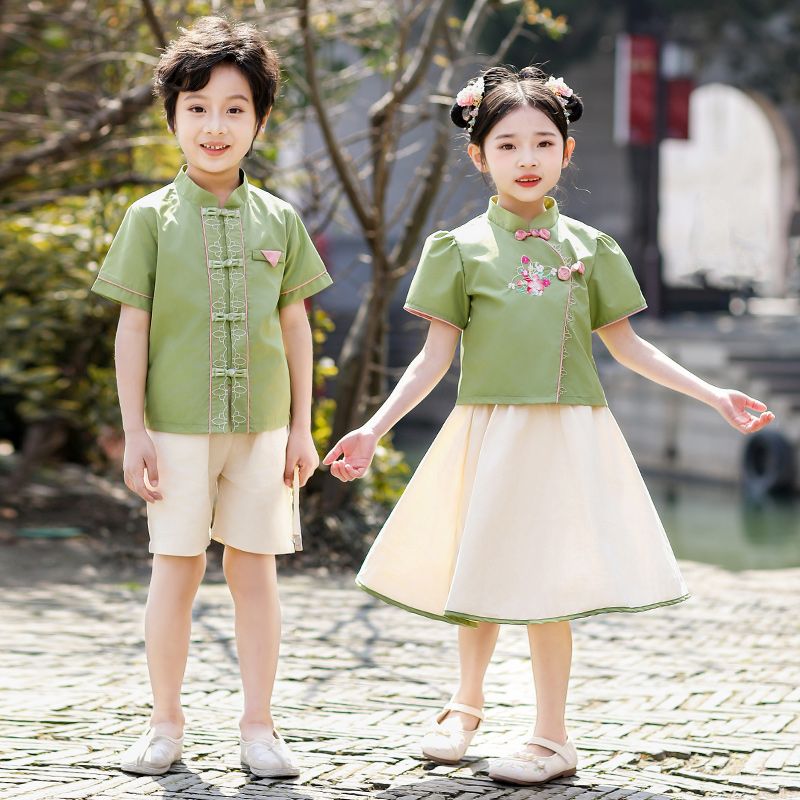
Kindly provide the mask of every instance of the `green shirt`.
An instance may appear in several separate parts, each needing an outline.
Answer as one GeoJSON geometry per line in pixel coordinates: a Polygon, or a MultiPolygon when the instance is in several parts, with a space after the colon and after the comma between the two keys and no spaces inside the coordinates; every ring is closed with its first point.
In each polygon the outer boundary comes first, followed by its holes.
{"type": "Polygon", "coordinates": [[[438,231],[428,238],[407,296],[406,310],[423,317],[439,319],[462,330],[461,369],[457,404],[523,404],[556,403],[584,405],[607,405],[592,354],[592,331],[646,308],[646,304],[627,258],[612,238],[580,222],[560,214],[555,200],[546,197],[544,213],[529,222],[500,207],[493,196],[486,212],[451,232],[438,231]]]}
{"type": "Polygon", "coordinates": [[[128,210],[91,290],[103,296],[151,313],[145,405],[146,426],[154,430],[179,433],[257,432],[286,426],[290,412],[290,383],[278,311],[284,306],[317,293],[332,282],[299,217],[289,204],[247,183],[246,176],[221,209],[215,196],[193,183],[182,167],[173,183],[136,201],[128,210]]]}

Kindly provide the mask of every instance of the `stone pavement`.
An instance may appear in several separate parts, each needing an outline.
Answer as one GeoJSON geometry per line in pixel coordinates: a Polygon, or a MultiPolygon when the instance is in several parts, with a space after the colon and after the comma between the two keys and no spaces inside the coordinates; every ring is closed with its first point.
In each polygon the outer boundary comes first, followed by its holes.
{"type": "Polygon", "coordinates": [[[163,778],[133,777],[116,770],[117,755],[143,730],[149,698],[141,634],[141,614],[146,591],[142,585],[13,581],[0,596],[2,691],[0,698],[0,796],[31,800],[85,798],[128,800],[167,797],[195,800],[230,797],[293,800],[474,800],[540,798],[643,800],[647,798],[800,798],[800,570],[732,574],[707,566],[683,564],[694,597],[685,604],[644,613],[604,615],[574,622],[575,659],[567,717],[582,758],[578,775],[538,790],[497,786],[485,776],[486,759],[521,738],[532,716],[532,687],[524,628],[504,628],[487,681],[488,721],[470,750],[470,758],[458,767],[432,766],[418,758],[418,735],[423,724],[447,697],[456,673],[455,629],[381,604],[354,588],[350,580],[294,575],[282,577],[285,639],[276,693],[276,718],[303,763],[302,778],[290,781],[253,780],[239,768],[236,723],[240,700],[230,601],[224,584],[206,583],[199,594],[185,692],[188,722],[184,764],[163,778]]]}

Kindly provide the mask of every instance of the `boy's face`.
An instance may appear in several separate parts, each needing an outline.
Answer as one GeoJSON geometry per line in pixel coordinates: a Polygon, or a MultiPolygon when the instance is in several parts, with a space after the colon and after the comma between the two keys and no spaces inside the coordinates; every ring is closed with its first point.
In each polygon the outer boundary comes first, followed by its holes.
{"type": "Polygon", "coordinates": [[[208,85],[195,92],[180,92],[175,111],[175,133],[180,147],[185,155],[191,177],[204,175],[218,178],[229,172],[238,172],[240,162],[248,152],[258,127],[250,85],[243,73],[231,64],[220,64],[212,70],[208,85]]]}

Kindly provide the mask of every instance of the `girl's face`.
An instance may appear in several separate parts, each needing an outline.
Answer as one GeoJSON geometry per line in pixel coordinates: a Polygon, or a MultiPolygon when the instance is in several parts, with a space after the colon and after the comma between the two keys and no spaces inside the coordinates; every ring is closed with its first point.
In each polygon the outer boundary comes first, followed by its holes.
{"type": "Polygon", "coordinates": [[[188,165],[188,175],[199,184],[216,184],[231,179],[237,182],[240,162],[248,152],[258,127],[251,90],[245,75],[232,64],[220,64],[212,70],[208,85],[195,92],[181,92],[178,97],[175,115],[175,133],[188,165]]]}
{"type": "Polygon", "coordinates": [[[564,141],[557,127],[547,114],[530,106],[523,106],[507,114],[492,127],[483,143],[483,153],[477,144],[471,143],[468,148],[469,155],[478,170],[489,173],[498,191],[498,202],[504,208],[529,221],[544,211],[544,198],[558,182],[562,170],[569,162],[576,142],[571,136],[564,141]]]}

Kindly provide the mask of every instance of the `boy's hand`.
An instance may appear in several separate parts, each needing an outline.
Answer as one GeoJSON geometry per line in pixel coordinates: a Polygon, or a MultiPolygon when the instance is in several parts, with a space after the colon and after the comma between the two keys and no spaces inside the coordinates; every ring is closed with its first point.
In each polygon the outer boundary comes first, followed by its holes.
{"type": "Polygon", "coordinates": [[[772,422],[775,418],[774,414],[767,410],[766,404],[735,390],[725,389],[720,389],[715,406],[718,411],[729,424],[745,435],[759,430],[772,422]],[[747,409],[762,413],[755,416],[749,413],[747,409]]]}
{"type": "Polygon", "coordinates": [[[305,485],[319,465],[319,457],[310,430],[306,428],[298,429],[290,428],[286,451],[286,460],[284,472],[284,481],[287,486],[292,487],[295,467],[299,467],[299,483],[301,487],[305,485]]]}
{"type": "Polygon", "coordinates": [[[359,428],[345,435],[323,459],[323,463],[330,466],[330,473],[343,482],[347,482],[363,477],[372,460],[379,438],[375,433],[367,429],[359,428]]]}
{"type": "Polygon", "coordinates": [[[125,447],[123,463],[124,481],[126,486],[148,502],[154,502],[162,499],[162,495],[157,491],[158,481],[157,461],[155,448],[151,439],[145,430],[125,434],[125,447]],[[145,482],[145,470],[148,476],[145,482]]]}

